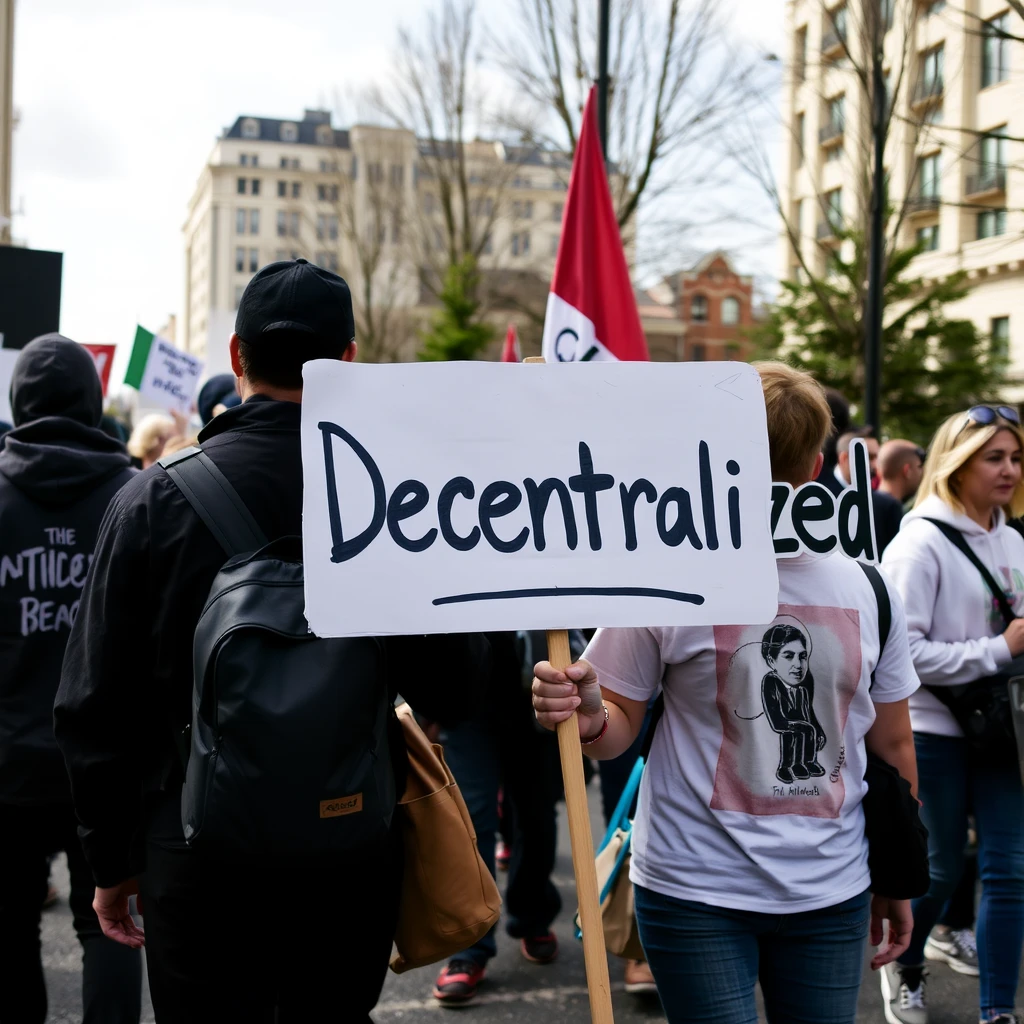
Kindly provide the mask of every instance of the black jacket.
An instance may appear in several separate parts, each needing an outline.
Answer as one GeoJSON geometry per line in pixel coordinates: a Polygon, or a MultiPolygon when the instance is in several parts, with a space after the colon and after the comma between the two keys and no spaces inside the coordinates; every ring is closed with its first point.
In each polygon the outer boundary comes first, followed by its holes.
{"type": "Polygon", "coordinates": [[[19,358],[12,384],[12,409],[17,426],[0,440],[0,803],[43,804],[70,800],[70,792],[63,762],[54,738],[52,713],[66,642],[74,622],[101,519],[113,494],[134,476],[124,446],[96,428],[102,412],[102,395],[90,355],[74,343],[57,337],[36,340],[19,358]]]}
{"type": "MultiPolygon", "coordinates": [[[[190,720],[193,682],[192,645],[194,631],[214,577],[225,560],[224,552],[161,467],[154,466],[139,475],[113,501],[101,528],[94,566],[69,643],[55,710],[56,734],[69,770],[86,853],[99,885],[111,885],[137,874],[143,868],[143,841],[183,846],[180,818],[181,773],[172,734],[190,720]]],[[[235,487],[264,532],[270,538],[301,534],[300,405],[257,396],[215,418],[199,436],[203,448],[235,487]]],[[[486,641],[479,634],[386,638],[389,685],[428,717],[443,720],[457,714],[489,667],[486,641]]]]}
{"type": "MultiPolygon", "coordinates": [[[[875,526],[876,558],[880,560],[883,552],[899,531],[904,513],[901,503],[884,491],[872,490],[873,513],[875,526]]],[[[841,484],[833,472],[819,475],[818,480],[838,496],[847,485],[841,484]]]]}

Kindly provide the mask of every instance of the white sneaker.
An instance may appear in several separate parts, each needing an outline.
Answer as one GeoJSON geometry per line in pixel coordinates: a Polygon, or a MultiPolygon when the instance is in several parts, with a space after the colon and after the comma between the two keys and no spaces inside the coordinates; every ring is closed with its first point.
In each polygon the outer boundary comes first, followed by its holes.
{"type": "Polygon", "coordinates": [[[925,990],[927,971],[922,967],[904,967],[897,963],[891,963],[884,966],[879,973],[883,1000],[883,1008],[886,1020],[891,1024],[928,1024],[928,1013],[926,1005],[925,990]]]}
{"type": "Polygon", "coordinates": [[[952,929],[939,925],[933,929],[925,945],[924,954],[928,960],[947,963],[955,972],[974,977],[980,976],[975,935],[972,929],[952,929]]]}

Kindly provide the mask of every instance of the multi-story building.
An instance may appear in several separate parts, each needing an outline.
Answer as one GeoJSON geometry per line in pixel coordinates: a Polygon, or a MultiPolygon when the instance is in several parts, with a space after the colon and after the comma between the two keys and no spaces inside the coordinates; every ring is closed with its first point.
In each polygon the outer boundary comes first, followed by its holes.
{"type": "MultiPolygon", "coordinates": [[[[217,141],[195,188],[184,229],[186,262],[184,311],[179,326],[183,345],[207,360],[209,373],[227,369],[227,345],[240,295],[258,268],[275,260],[302,257],[343,274],[351,285],[357,310],[373,304],[404,309],[421,320],[430,313],[424,306],[422,285],[433,264],[442,267],[447,231],[438,179],[452,155],[449,148],[403,130],[362,125],[336,129],[326,111],[309,110],[297,121],[241,116],[217,141]]],[[[469,209],[480,243],[480,262],[485,271],[530,271],[549,281],[558,242],[570,162],[563,155],[477,140],[465,148],[469,209]]],[[[416,344],[415,330],[409,329],[407,348],[416,344]]]]}
{"type": "Polygon", "coordinates": [[[0,0],[0,244],[11,244],[11,226],[12,148],[14,124],[13,89],[14,33],[14,0],[0,0]]]}
{"type": "Polygon", "coordinates": [[[789,59],[783,111],[788,131],[781,190],[782,210],[793,232],[785,231],[781,246],[782,276],[795,280],[802,272],[801,259],[816,274],[824,272],[826,248],[837,244],[835,226],[863,227],[868,201],[864,186],[870,172],[870,102],[860,74],[870,63],[865,52],[866,27],[876,23],[884,34],[882,65],[891,113],[885,153],[889,203],[899,219],[897,243],[925,247],[912,264],[913,274],[931,281],[965,270],[971,290],[966,298],[946,308],[949,316],[970,319],[1010,356],[1014,379],[1024,381],[1024,142],[1024,46],[1009,37],[1024,35],[1024,21],[1002,0],[788,0],[789,59]],[[882,21],[872,23],[867,4],[876,4],[882,21]]]}

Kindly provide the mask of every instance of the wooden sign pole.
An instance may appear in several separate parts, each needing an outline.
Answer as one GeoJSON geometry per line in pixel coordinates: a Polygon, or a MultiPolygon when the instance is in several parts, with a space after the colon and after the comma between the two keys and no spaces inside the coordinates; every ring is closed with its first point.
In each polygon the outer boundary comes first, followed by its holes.
{"type": "MultiPolygon", "coordinates": [[[[599,894],[583,764],[583,758],[576,713],[570,719],[558,725],[557,730],[576,884],[592,1022],[596,1024],[613,1024],[610,983],[599,898],[599,894]]],[[[566,669],[572,663],[567,630],[548,630],[547,634],[548,660],[555,669],[566,669]]],[[[530,357],[523,362],[544,362],[543,357],[530,357]]]]}

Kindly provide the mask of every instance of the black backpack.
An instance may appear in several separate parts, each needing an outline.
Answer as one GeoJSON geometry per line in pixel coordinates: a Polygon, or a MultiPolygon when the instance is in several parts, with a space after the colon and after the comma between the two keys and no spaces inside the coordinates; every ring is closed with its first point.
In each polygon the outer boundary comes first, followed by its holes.
{"type": "Polygon", "coordinates": [[[234,488],[200,448],[192,447],[161,460],[162,466],[229,556],[215,578],[195,631],[192,723],[178,744],[187,751],[186,777],[182,795],[182,821],[185,838],[192,848],[217,858],[290,857],[345,853],[379,842],[389,829],[396,799],[394,773],[389,755],[388,722],[393,713],[388,694],[384,649],[378,638],[318,638],[310,632],[304,613],[304,582],[301,537],[289,537],[269,543],[234,488]]]}

